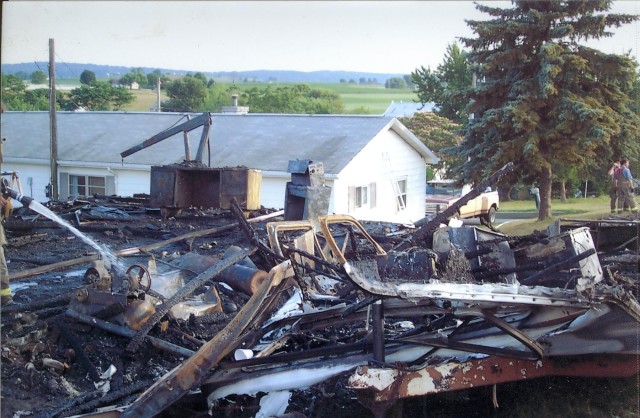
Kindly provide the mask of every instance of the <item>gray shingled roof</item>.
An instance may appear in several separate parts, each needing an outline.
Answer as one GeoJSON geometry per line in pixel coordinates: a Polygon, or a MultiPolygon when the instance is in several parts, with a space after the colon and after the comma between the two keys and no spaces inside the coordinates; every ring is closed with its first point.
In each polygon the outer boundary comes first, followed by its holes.
{"type": "MultiPolygon", "coordinates": [[[[244,166],[261,170],[287,172],[288,160],[305,159],[323,162],[326,173],[338,174],[359,151],[378,133],[390,125],[403,137],[415,137],[393,118],[380,116],[288,115],[234,115],[212,114],[213,126],[210,134],[211,167],[244,166]]],[[[102,164],[121,164],[120,153],[162,131],[186,120],[184,114],[172,113],[80,112],[58,112],[57,116],[58,152],[60,162],[90,162],[102,164]]],[[[4,148],[4,158],[38,159],[49,160],[49,116],[47,112],[4,112],[1,125],[2,137],[7,139],[4,148]]],[[[125,164],[163,165],[181,162],[184,158],[183,134],[177,134],[125,158],[125,164]]],[[[200,127],[190,132],[191,159],[195,158],[201,132],[200,127]]],[[[418,150],[429,159],[433,154],[424,147],[418,150]]]]}

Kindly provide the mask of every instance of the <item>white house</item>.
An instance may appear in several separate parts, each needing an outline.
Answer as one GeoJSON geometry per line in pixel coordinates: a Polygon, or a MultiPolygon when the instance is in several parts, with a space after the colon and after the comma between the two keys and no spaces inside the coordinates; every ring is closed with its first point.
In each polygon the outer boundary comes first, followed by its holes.
{"type": "MultiPolygon", "coordinates": [[[[437,163],[438,159],[420,140],[395,118],[375,116],[248,114],[212,114],[209,153],[203,156],[204,163],[212,167],[245,167],[262,170],[261,203],[265,207],[278,209],[284,207],[285,185],[291,178],[287,170],[289,160],[302,159],[323,163],[327,186],[332,188],[329,211],[333,213],[350,214],[360,219],[410,222],[423,218],[425,209],[425,164],[437,163]]],[[[180,133],[122,159],[120,153],[169,128],[185,121],[188,114],[174,113],[83,112],[58,112],[57,117],[59,199],[66,199],[74,196],[100,194],[126,196],[150,192],[150,169],[152,165],[165,165],[179,163],[185,160],[184,136],[180,133]]],[[[3,171],[17,171],[22,183],[24,193],[40,201],[46,201],[45,188],[50,182],[50,143],[49,114],[45,112],[9,112],[2,114],[1,135],[5,138],[3,171]]],[[[189,142],[192,156],[198,148],[202,127],[189,132],[189,142]]]]}

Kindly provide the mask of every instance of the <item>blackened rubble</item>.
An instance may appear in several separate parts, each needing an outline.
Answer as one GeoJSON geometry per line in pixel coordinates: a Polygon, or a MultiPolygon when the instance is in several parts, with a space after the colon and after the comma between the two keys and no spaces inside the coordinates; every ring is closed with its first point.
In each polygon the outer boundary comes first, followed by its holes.
{"type": "MultiPolygon", "coordinates": [[[[330,401],[335,416],[355,416],[381,412],[400,399],[427,394],[411,385],[418,379],[434,393],[470,387],[464,369],[475,367],[476,373],[492,361],[505,369],[510,362],[531,375],[557,374],[562,366],[552,360],[577,355],[585,362],[576,368],[575,375],[597,376],[593,363],[606,366],[600,375],[625,376],[635,368],[635,336],[620,332],[640,319],[637,303],[638,243],[629,239],[600,248],[591,241],[593,226],[582,224],[521,237],[507,237],[489,230],[476,228],[429,228],[429,239],[413,240],[412,227],[382,223],[360,223],[348,216],[324,216],[318,230],[308,221],[283,221],[282,215],[256,222],[245,222],[274,212],[269,210],[251,211],[239,219],[237,211],[188,209],[167,219],[159,211],[146,209],[146,198],[126,199],[99,197],[51,208],[116,254],[128,266],[139,266],[126,275],[104,266],[82,241],[53,223],[27,211],[14,214],[7,225],[9,269],[20,289],[14,292],[20,306],[2,310],[2,418],[28,411],[37,416],[63,416],[95,412],[98,407],[117,406],[124,416],[150,416],[178,409],[183,416],[253,416],[262,410],[314,415],[330,401]],[[230,247],[251,252],[231,278],[206,279],[201,275],[229,257],[230,247]],[[192,303],[171,313],[167,302],[198,276],[203,284],[188,292],[192,303]],[[247,291],[222,282],[254,280],[259,286],[247,291]],[[93,317],[115,326],[110,332],[96,326],[93,317]],[[51,270],[51,264],[71,260],[77,264],[51,270]],[[604,350],[589,343],[598,339],[608,342],[604,350]]],[[[501,379],[471,382],[477,386],[514,380],[506,372],[501,379]]],[[[638,219],[628,219],[624,228],[638,230],[638,219]]]]}

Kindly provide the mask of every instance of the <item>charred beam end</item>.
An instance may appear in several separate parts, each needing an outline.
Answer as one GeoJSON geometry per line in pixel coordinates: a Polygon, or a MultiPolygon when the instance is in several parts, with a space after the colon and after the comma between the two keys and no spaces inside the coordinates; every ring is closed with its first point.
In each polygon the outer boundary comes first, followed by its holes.
{"type": "MultiPolygon", "coordinates": [[[[66,316],[88,325],[90,325],[123,337],[133,338],[136,334],[134,330],[116,325],[78,312],[71,309],[68,309],[65,314],[66,316]]],[[[173,354],[185,357],[189,357],[195,353],[193,351],[151,336],[144,336],[154,347],[173,354]]]]}
{"type": "Polygon", "coordinates": [[[514,164],[510,162],[503,167],[481,182],[468,193],[446,209],[438,214],[431,220],[425,223],[421,221],[416,222],[416,225],[422,225],[411,235],[410,244],[415,245],[419,245],[431,237],[440,224],[445,222],[459,211],[459,209],[471,200],[477,197],[489,187],[500,181],[506,175],[510,173],[514,170],[514,164]]]}
{"type": "Polygon", "coordinates": [[[182,301],[196,290],[228,268],[256,252],[257,248],[252,246],[252,248],[239,251],[230,255],[226,258],[219,261],[186,284],[168,300],[155,310],[156,311],[136,334],[125,349],[130,352],[137,351],[148,333],[169,311],[174,305],[182,301]]]}
{"type": "Polygon", "coordinates": [[[238,222],[243,233],[248,241],[257,248],[264,260],[266,260],[268,265],[275,265],[284,260],[275,253],[265,244],[260,240],[257,233],[245,217],[241,207],[236,198],[234,196],[231,201],[230,209],[232,214],[238,222]]]}
{"type": "Polygon", "coordinates": [[[552,272],[556,272],[565,266],[585,259],[594,254],[596,254],[596,250],[592,247],[591,249],[562,261],[558,263],[552,265],[520,281],[524,285],[532,285],[536,283],[539,279],[552,272]]]}
{"type": "Polygon", "coordinates": [[[204,124],[211,125],[211,115],[207,112],[206,112],[197,117],[174,127],[166,130],[155,135],[141,143],[122,152],[120,157],[124,158],[159,142],[180,132],[184,132],[192,130],[204,124]]]}

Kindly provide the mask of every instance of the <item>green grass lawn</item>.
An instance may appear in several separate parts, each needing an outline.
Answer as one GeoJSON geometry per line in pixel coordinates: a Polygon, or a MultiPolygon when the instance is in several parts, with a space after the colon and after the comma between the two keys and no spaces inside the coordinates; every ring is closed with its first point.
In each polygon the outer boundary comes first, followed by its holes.
{"type": "MultiPolygon", "coordinates": [[[[150,106],[156,103],[157,99],[155,90],[142,89],[140,90],[130,90],[129,92],[135,96],[135,100],[131,103],[123,107],[123,111],[135,111],[146,112],[150,111],[150,106]]],[[[161,90],[161,100],[163,101],[168,99],[164,91],[161,90]]]]}
{"type": "MultiPolygon", "coordinates": [[[[551,203],[552,214],[552,218],[547,220],[539,221],[536,219],[524,219],[511,222],[500,227],[499,231],[507,235],[525,235],[531,233],[535,230],[544,230],[552,223],[561,218],[574,219],[598,219],[605,218],[610,215],[609,198],[607,195],[594,198],[589,198],[567,199],[564,203],[558,199],[553,199],[551,203]]],[[[537,212],[533,199],[531,200],[524,200],[501,202],[500,207],[500,212],[537,212]]]]}

